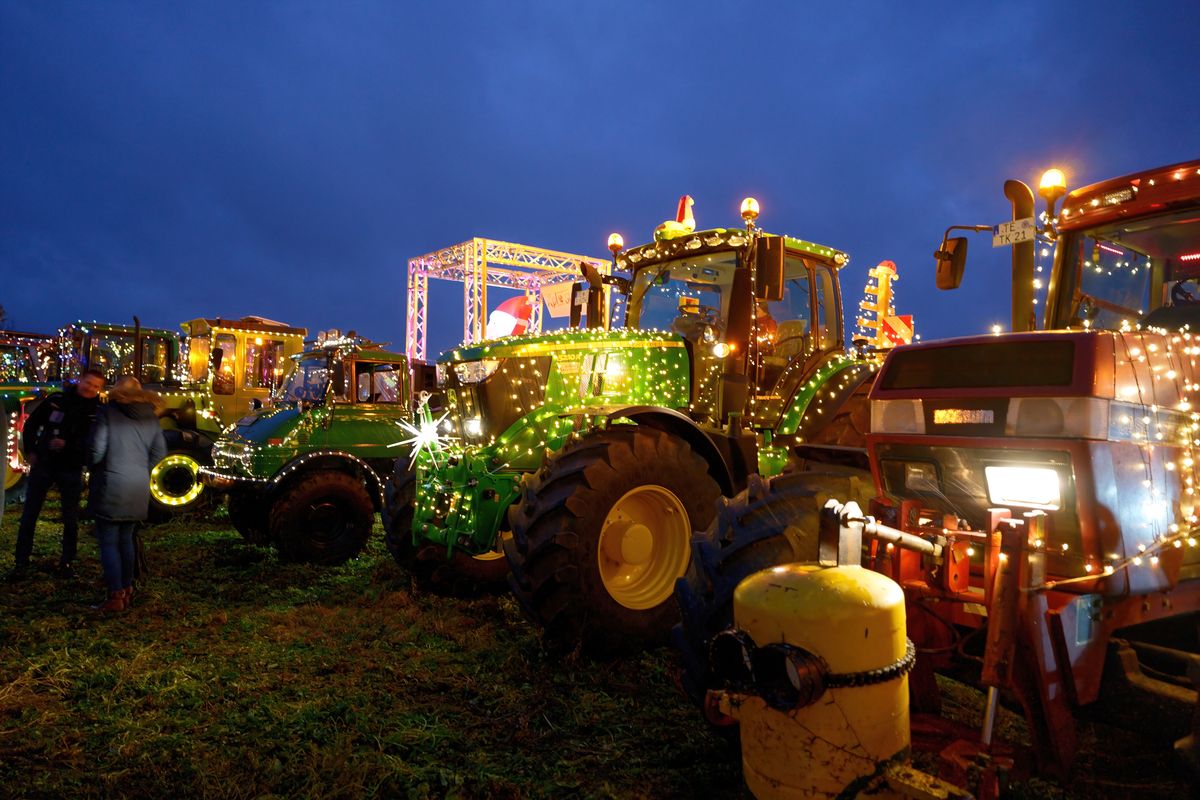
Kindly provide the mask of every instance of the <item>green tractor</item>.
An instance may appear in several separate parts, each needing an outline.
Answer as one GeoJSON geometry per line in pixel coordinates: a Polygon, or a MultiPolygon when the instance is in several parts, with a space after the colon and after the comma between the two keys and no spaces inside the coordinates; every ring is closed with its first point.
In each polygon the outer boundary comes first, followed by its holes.
{"type": "Polygon", "coordinates": [[[214,446],[211,465],[200,469],[203,483],[228,494],[228,511],[234,526],[248,542],[275,545],[288,560],[331,565],[340,564],[359,553],[370,536],[375,512],[383,506],[383,482],[392,470],[399,444],[406,435],[400,424],[412,420],[412,392],[433,389],[432,369],[410,364],[407,358],[354,335],[331,331],[320,334],[315,345],[294,356],[295,366],[269,406],[245,416],[214,446]]]}
{"type": "Polygon", "coordinates": [[[55,355],[55,338],[48,335],[2,330],[0,334],[0,412],[9,415],[8,438],[4,443],[2,456],[8,461],[8,467],[4,474],[5,501],[16,501],[23,492],[22,486],[28,469],[20,445],[20,433],[25,419],[38,399],[58,388],[58,364],[55,355]]]}
{"type": "Polygon", "coordinates": [[[679,221],[661,226],[653,243],[625,250],[619,236],[610,239],[615,269],[629,276],[603,275],[588,267],[572,295],[572,321],[587,327],[462,345],[442,355],[437,366],[447,405],[440,415],[427,411],[412,461],[398,460],[387,494],[387,544],[402,566],[437,560],[443,571],[474,580],[497,580],[505,576],[526,614],[543,628],[548,646],[605,652],[663,641],[678,615],[672,594],[675,582],[690,569],[692,531],[705,530],[718,510],[718,499],[738,493],[754,473],[770,475],[819,461],[844,462],[861,474],[867,417],[865,398],[876,364],[846,353],[838,272],[849,260],[842,251],[790,237],[766,234],[756,226],[757,202],[743,202],[744,227],[695,231],[683,198],[679,221]]]}

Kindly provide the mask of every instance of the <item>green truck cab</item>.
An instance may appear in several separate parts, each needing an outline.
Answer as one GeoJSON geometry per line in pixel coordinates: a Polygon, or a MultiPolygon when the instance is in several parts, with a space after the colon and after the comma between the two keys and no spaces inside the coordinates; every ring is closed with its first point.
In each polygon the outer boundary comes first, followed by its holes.
{"type": "Polygon", "coordinates": [[[8,462],[4,477],[5,500],[16,500],[28,469],[20,444],[20,434],[25,420],[38,399],[59,388],[59,373],[55,337],[48,335],[5,330],[0,330],[0,412],[8,415],[8,438],[3,444],[3,456],[8,462]]]}
{"type": "MultiPolygon", "coordinates": [[[[228,509],[233,525],[249,542],[275,545],[287,559],[324,564],[339,564],[356,555],[369,539],[375,514],[383,504],[383,477],[391,473],[404,432],[398,423],[411,421],[414,373],[407,358],[352,334],[345,336],[333,331],[319,335],[316,343],[294,357],[294,367],[268,407],[245,416],[213,447],[212,464],[200,470],[203,483],[228,494],[228,509]]],[[[432,388],[432,372],[416,365],[417,389],[432,388]]]]}
{"type": "Polygon", "coordinates": [[[528,616],[541,625],[550,644],[608,650],[663,640],[678,615],[671,590],[689,566],[692,531],[706,528],[716,512],[718,497],[736,494],[752,473],[774,474],[801,458],[820,458],[823,444],[839,456],[862,453],[867,416],[865,397],[875,363],[846,354],[837,271],[849,261],[842,251],[790,237],[768,235],[755,226],[756,209],[744,228],[665,231],[651,243],[627,250],[613,242],[614,267],[629,277],[589,275],[577,288],[573,306],[587,311],[589,328],[500,339],[456,348],[442,355],[437,364],[448,405],[443,416],[425,412],[427,435],[417,443],[415,476],[399,461],[389,490],[388,543],[397,561],[407,564],[432,549],[457,570],[488,579],[510,570],[509,583],[528,616]]]}

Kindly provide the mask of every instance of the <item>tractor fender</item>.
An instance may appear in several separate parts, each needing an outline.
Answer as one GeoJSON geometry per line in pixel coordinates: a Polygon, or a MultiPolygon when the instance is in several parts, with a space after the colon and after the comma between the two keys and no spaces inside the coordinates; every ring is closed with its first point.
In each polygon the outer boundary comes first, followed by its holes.
{"type": "Polygon", "coordinates": [[[285,464],[279,471],[266,482],[265,493],[272,494],[304,473],[315,470],[328,469],[353,474],[362,480],[372,498],[374,510],[379,512],[383,507],[383,486],[379,477],[367,462],[356,456],[339,450],[319,450],[303,454],[285,464]]]}
{"type": "Polygon", "coordinates": [[[731,496],[742,481],[736,481],[728,459],[704,429],[688,416],[674,409],[652,406],[633,406],[610,412],[607,416],[607,420],[625,419],[640,425],[654,428],[676,436],[686,441],[695,452],[707,461],[710,467],[710,473],[720,486],[724,495],[731,496]]]}
{"type": "Polygon", "coordinates": [[[798,387],[786,405],[776,430],[777,436],[792,436],[798,444],[808,442],[820,429],[856,403],[865,403],[868,391],[877,373],[876,365],[867,362],[844,360],[830,360],[818,368],[812,380],[807,381],[798,387]]]}
{"type": "Polygon", "coordinates": [[[203,464],[211,463],[211,452],[214,445],[214,439],[199,431],[175,428],[163,429],[163,434],[168,451],[184,451],[195,455],[197,461],[203,464]]]}

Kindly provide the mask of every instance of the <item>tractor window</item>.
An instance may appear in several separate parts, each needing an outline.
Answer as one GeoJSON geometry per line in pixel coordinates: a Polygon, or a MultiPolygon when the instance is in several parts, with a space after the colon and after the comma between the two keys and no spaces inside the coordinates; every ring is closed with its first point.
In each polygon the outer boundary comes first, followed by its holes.
{"type": "MultiPolygon", "coordinates": [[[[133,375],[135,363],[133,335],[128,333],[96,333],[91,336],[87,362],[87,367],[102,371],[110,384],[123,375],[133,375]]],[[[142,374],[138,376],[143,383],[160,383],[170,376],[170,361],[171,351],[170,342],[161,336],[145,335],[142,339],[142,374]]]]}
{"type": "Polygon", "coordinates": [[[27,347],[15,345],[0,346],[0,383],[8,384],[31,383],[36,381],[36,370],[27,347]]]}
{"type": "Polygon", "coordinates": [[[283,341],[256,339],[246,341],[246,360],[243,384],[244,388],[272,388],[277,385],[282,375],[284,356],[283,341]]]}
{"type": "Polygon", "coordinates": [[[376,364],[359,362],[356,366],[356,401],[362,403],[400,403],[400,374],[395,365],[390,363],[376,364]]]}
{"type": "Polygon", "coordinates": [[[187,368],[188,372],[188,378],[191,382],[198,383],[206,381],[208,377],[211,352],[211,342],[208,335],[198,335],[188,338],[187,368]]]}
{"type": "Polygon", "coordinates": [[[730,291],[737,262],[737,252],[725,251],[641,267],[634,278],[628,318],[630,326],[642,329],[672,330],[690,338],[699,338],[706,327],[714,329],[717,336],[723,335],[728,316],[730,291]]]}
{"type": "Polygon", "coordinates": [[[213,393],[223,395],[231,395],[235,392],[237,352],[235,335],[230,334],[218,334],[215,338],[216,347],[222,350],[221,362],[213,378],[213,393]]]}
{"type": "Polygon", "coordinates": [[[841,331],[837,330],[839,323],[837,306],[839,302],[834,277],[829,266],[814,265],[814,283],[816,294],[816,306],[817,316],[814,334],[814,346],[821,350],[827,350],[838,346],[841,331]]]}
{"type": "Polygon", "coordinates": [[[160,384],[172,377],[170,373],[171,361],[171,343],[161,337],[155,336],[143,336],[142,341],[142,373],[140,378],[143,383],[156,383],[160,384]]]}
{"type": "Polygon", "coordinates": [[[783,300],[777,301],[759,301],[757,312],[759,323],[759,344],[764,356],[780,360],[780,366],[808,350],[812,316],[809,269],[801,258],[788,257],[785,263],[783,300]]]}

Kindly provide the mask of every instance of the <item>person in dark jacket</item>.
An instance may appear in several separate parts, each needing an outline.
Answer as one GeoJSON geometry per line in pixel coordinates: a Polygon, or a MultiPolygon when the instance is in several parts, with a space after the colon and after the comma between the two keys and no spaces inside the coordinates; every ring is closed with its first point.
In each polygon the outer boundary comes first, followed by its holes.
{"type": "Polygon", "coordinates": [[[167,449],[158,418],[161,399],[156,393],[143,390],[139,381],[130,375],[119,378],[110,394],[108,403],[98,413],[88,441],[88,462],[90,466],[89,506],[95,517],[101,562],[108,594],[107,599],[94,608],[101,611],[123,611],[131,600],[135,554],[133,537],[137,523],[147,518],[150,498],[149,479],[151,468],[167,455],[167,449]]]}
{"type": "Polygon", "coordinates": [[[82,488],[82,472],[85,464],[87,435],[99,405],[99,395],[105,384],[104,374],[89,370],[82,375],[76,385],[50,395],[37,406],[26,421],[22,434],[22,448],[30,465],[24,506],[16,541],[14,569],[9,574],[9,580],[19,580],[27,575],[33,546],[35,527],[49,489],[57,485],[60,494],[63,526],[62,547],[58,570],[61,576],[70,577],[74,574],[72,566],[77,550],[79,504],[82,488]]]}

